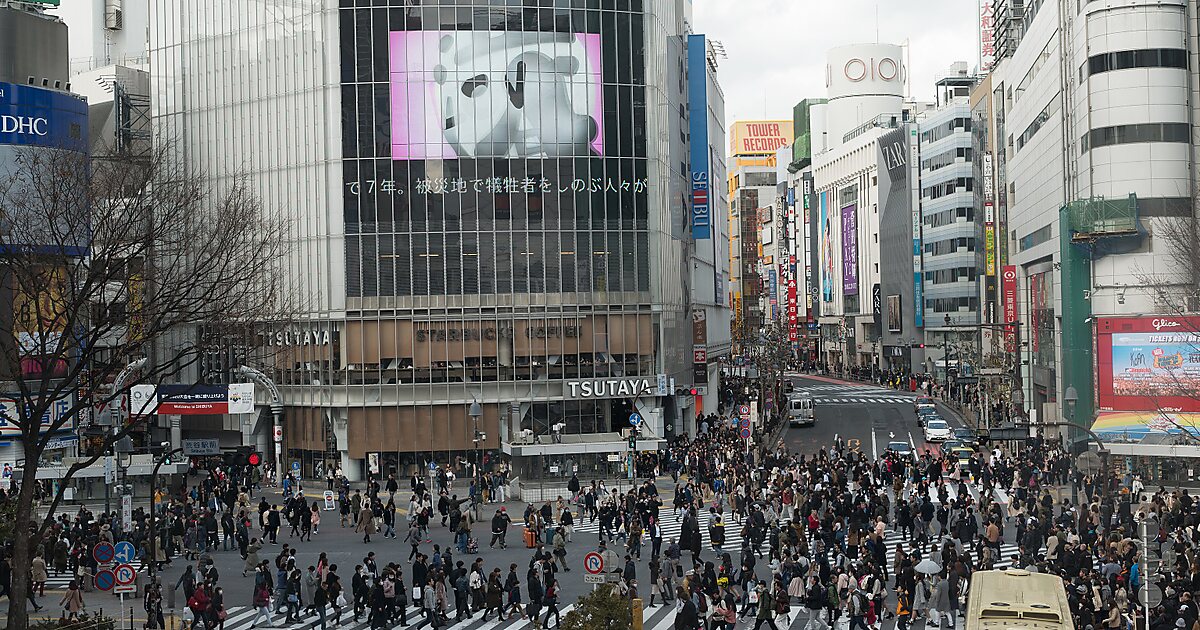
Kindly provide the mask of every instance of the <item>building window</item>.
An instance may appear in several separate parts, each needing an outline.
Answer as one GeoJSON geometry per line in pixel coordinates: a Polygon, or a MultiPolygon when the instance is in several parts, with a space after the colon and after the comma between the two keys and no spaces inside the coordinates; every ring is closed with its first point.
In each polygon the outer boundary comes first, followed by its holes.
{"type": "Polygon", "coordinates": [[[1141,49],[1098,54],[1090,57],[1086,63],[1080,66],[1080,81],[1085,80],[1088,76],[1111,71],[1136,68],[1169,68],[1186,69],[1188,65],[1187,52],[1181,49],[1141,49]]]}
{"type": "Polygon", "coordinates": [[[1016,152],[1020,152],[1023,147],[1030,142],[1037,133],[1051,118],[1058,106],[1059,102],[1057,97],[1053,97],[1052,99],[1027,127],[1026,129],[1016,141],[1016,152]]]}
{"type": "Polygon", "coordinates": [[[1081,138],[1081,152],[1085,153],[1093,148],[1122,144],[1158,142],[1185,143],[1189,142],[1189,125],[1185,123],[1141,123],[1143,124],[1120,125],[1095,129],[1091,130],[1081,138]]]}
{"type": "Polygon", "coordinates": [[[1051,225],[1048,224],[1024,237],[1020,238],[1019,243],[1019,250],[1024,251],[1034,247],[1050,240],[1052,233],[1051,225]]]}

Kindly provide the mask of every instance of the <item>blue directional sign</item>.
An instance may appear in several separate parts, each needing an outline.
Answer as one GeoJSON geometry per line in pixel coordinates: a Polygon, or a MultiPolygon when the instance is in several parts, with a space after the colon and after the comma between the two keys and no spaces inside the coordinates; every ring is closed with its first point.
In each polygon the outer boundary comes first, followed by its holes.
{"type": "Polygon", "coordinates": [[[95,575],[94,584],[97,589],[103,591],[109,591],[115,586],[115,574],[109,570],[101,570],[95,575]]]}
{"type": "Polygon", "coordinates": [[[136,560],[136,550],[133,544],[127,541],[121,541],[115,544],[115,552],[112,560],[118,564],[130,564],[136,560]]]}
{"type": "Polygon", "coordinates": [[[292,464],[292,470],[298,472],[300,471],[301,467],[301,463],[298,461],[294,461],[292,464]]]}
{"type": "Polygon", "coordinates": [[[633,426],[637,426],[641,424],[643,420],[643,416],[635,412],[630,414],[629,419],[629,423],[633,426]]]}

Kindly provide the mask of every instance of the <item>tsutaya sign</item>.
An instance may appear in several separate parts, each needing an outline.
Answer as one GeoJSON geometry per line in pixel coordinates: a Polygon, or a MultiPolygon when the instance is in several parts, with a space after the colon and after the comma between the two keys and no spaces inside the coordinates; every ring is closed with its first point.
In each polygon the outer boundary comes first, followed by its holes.
{"type": "Polygon", "coordinates": [[[658,388],[647,378],[616,378],[612,379],[596,379],[577,381],[567,381],[564,385],[564,395],[569,399],[592,398],[615,398],[636,397],[640,395],[647,395],[658,388]]]}

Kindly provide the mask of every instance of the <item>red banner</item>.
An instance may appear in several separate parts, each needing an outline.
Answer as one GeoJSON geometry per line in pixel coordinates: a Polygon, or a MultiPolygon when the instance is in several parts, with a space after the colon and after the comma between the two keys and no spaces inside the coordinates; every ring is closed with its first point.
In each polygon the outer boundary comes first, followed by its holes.
{"type": "MultiPolygon", "coordinates": [[[[1018,320],[1017,288],[1017,269],[1015,265],[1005,265],[1002,271],[1002,295],[1004,318],[1004,323],[1009,324],[1018,320]]],[[[1016,352],[1016,326],[1005,326],[1005,340],[1006,352],[1016,352]]]]}

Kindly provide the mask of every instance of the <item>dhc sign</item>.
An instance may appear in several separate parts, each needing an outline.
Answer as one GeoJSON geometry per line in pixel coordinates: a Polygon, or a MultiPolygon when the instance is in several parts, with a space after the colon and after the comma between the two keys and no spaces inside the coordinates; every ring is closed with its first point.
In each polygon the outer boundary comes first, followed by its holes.
{"type": "Polygon", "coordinates": [[[85,100],[78,95],[32,86],[0,82],[0,145],[37,146],[78,151],[86,151],[87,135],[87,105],[85,100]]]}
{"type": "Polygon", "coordinates": [[[707,88],[707,52],[705,35],[688,35],[688,81],[691,181],[691,223],[693,240],[710,240],[712,225],[709,198],[709,154],[707,88]]]}

